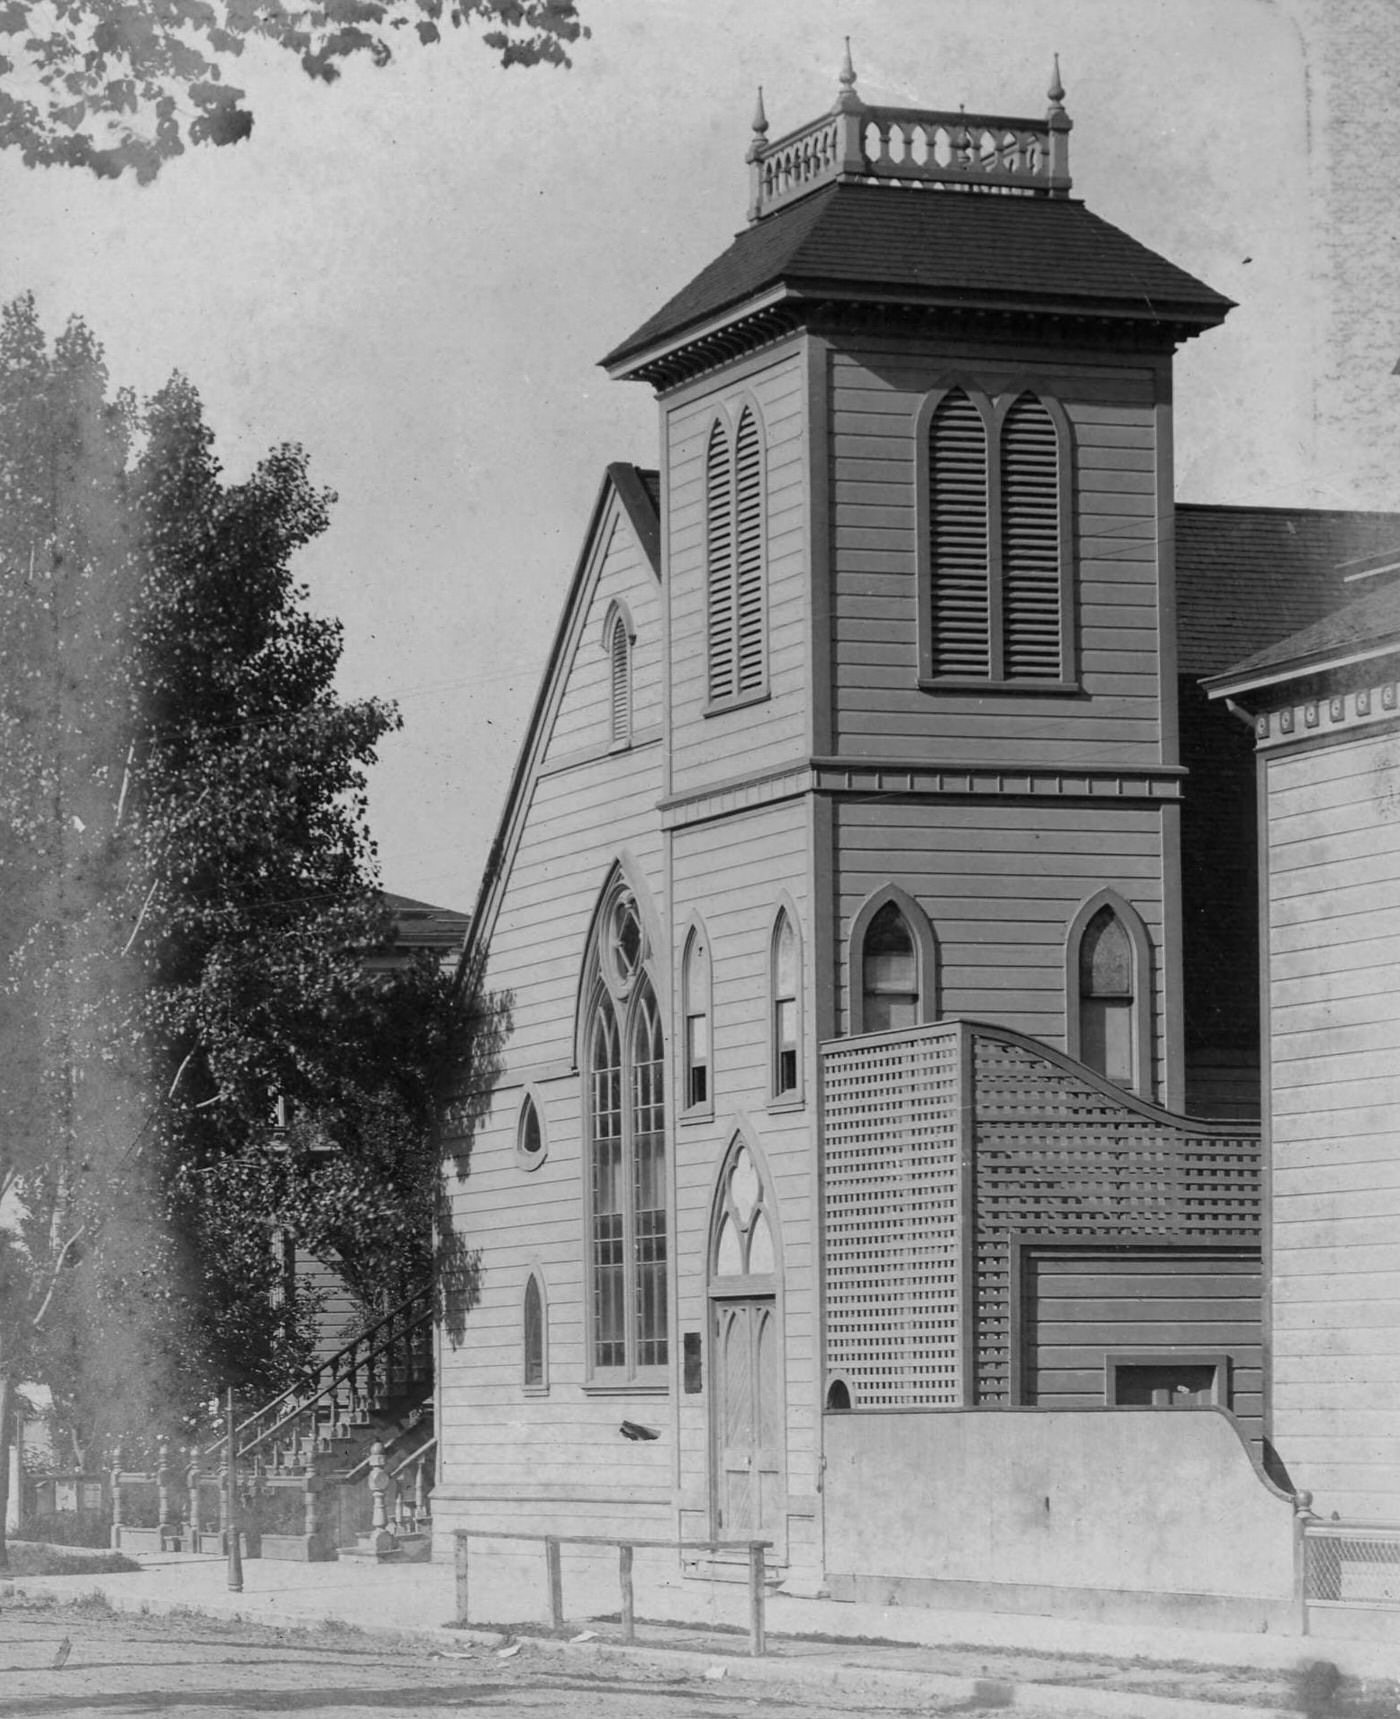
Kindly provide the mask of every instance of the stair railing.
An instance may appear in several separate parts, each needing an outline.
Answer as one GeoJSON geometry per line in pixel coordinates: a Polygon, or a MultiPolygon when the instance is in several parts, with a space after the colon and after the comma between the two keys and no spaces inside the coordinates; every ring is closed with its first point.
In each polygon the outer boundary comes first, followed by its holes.
{"type": "MultiPolygon", "coordinates": [[[[303,1468],[307,1452],[316,1449],[340,1427],[347,1437],[352,1426],[367,1424],[375,1406],[399,1386],[411,1385],[431,1375],[432,1291],[426,1287],[414,1293],[372,1325],[308,1371],[296,1384],[240,1422],[235,1430],[236,1457],[242,1461],[272,1445],[270,1468],[281,1471],[303,1468]],[[317,1433],[322,1421],[332,1430],[327,1436],[317,1433]]],[[[212,1457],[225,1452],[222,1438],[206,1446],[205,1454],[212,1457]]]]}

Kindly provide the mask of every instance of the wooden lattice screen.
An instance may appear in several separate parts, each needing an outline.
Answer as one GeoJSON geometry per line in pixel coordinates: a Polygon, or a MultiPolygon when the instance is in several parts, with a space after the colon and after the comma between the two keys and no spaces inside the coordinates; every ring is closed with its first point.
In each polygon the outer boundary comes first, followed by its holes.
{"type": "Polygon", "coordinates": [[[969,1026],[972,1037],[977,1283],[978,1401],[1005,1402],[1010,1397],[1012,1324],[1011,1237],[1208,1239],[1258,1244],[1262,1220],[1259,1130],[1238,1122],[1211,1124],[1183,1118],[1113,1092],[1073,1061],[1014,1033],[969,1026]]]}
{"type": "Polygon", "coordinates": [[[1209,1240],[1258,1245],[1262,1223],[1259,1131],[1239,1122],[1211,1124],[1174,1115],[1116,1090],[1068,1057],[1008,1030],[964,1022],[943,1023],[824,1045],[824,1218],[828,1372],[847,1379],[854,1407],[961,1404],[969,1374],[979,1403],[1008,1402],[1011,1385],[1013,1239],[1209,1240]],[[964,1238],[969,1205],[975,1224],[975,1358],[964,1355],[964,1238]]]}
{"type": "Polygon", "coordinates": [[[914,1029],[828,1045],[824,1053],[826,1314],[828,1371],[846,1380],[855,1407],[962,1403],[964,1390],[963,1299],[965,1201],[962,1174],[962,1047],[957,1025],[914,1029]]]}

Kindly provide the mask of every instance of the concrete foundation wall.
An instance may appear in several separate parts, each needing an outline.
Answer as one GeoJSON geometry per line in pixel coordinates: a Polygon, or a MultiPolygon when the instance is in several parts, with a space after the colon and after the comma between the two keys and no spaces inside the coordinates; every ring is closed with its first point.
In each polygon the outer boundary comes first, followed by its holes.
{"type": "Polygon", "coordinates": [[[825,1416],[826,1569],[831,1590],[855,1598],[881,1597],[888,1603],[940,1604],[939,1588],[951,1603],[1019,1610],[1018,1591],[1038,1611],[1092,1596],[1094,1615],[1134,1614],[1148,1598],[1161,1609],[1255,1628],[1280,1626],[1291,1616],[1293,1585],[1293,1511],[1291,1501],[1259,1476],[1230,1416],[1219,1410],[984,1410],[881,1410],[825,1416]]]}

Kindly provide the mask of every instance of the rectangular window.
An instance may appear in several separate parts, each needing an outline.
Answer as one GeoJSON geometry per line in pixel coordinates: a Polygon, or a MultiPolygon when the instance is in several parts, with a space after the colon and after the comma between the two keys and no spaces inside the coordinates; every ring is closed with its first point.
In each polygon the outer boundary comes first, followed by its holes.
{"type": "Polygon", "coordinates": [[[795,998],[779,998],[775,1007],[775,1031],[776,1049],[775,1090],[778,1095],[795,1092],[797,1088],[797,1006],[795,998]]]}
{"type": "Polygon", "coordinates": [[[687,1084],[686,1102],[687,1108],[699,1108],[709,1102],[709,1024],[707,1014],[688,1015],[685,1023],[687,1084]]]}

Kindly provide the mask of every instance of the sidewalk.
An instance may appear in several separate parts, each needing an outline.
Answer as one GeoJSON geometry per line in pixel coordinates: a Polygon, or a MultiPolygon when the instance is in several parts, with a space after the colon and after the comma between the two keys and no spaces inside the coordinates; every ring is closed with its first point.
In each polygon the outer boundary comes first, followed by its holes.
{"type": "MultiPolygon", "coordinates": [[[[595,1638],[586,1643],[549,1639],[538,1559],[517,1553],[473,1558],[470,1636],[495,1642],[501,1627],[545,1650],[631,1660],[747,1680],[921,1693],[980,1705],[1106,1719],[1248,1719],[1300,1711],[1305,1667],[1320,1659],[1367,1683],[1400,1678],[1400,1643],[1382,1646],[1072,1622],[1040,1616],[882,1608],[772,1594],[767,1604],[768,1657],[747,1657],[746,1590],[741,1584],[683,1582],[674,1571],[637,1565],[637,1619],[636,1646],[618,1642],[616,1563],[585,1558],[565,1569],[566,1638],[589,1628],[595,1638]]],[[[242,1593],[229,1592],[224,1559],[149,1554],[138,1573],[2,1579],[0,1589],[73,1598],[100,1592],[116,1610],[166,1612],[180,1608],[274,1624],[311,1626],[326,1621],[417,1636],[440,1652],[459,1644],[454,1569],[444,1564],[385,1566],[244,1561],[242,1593]]]]}

